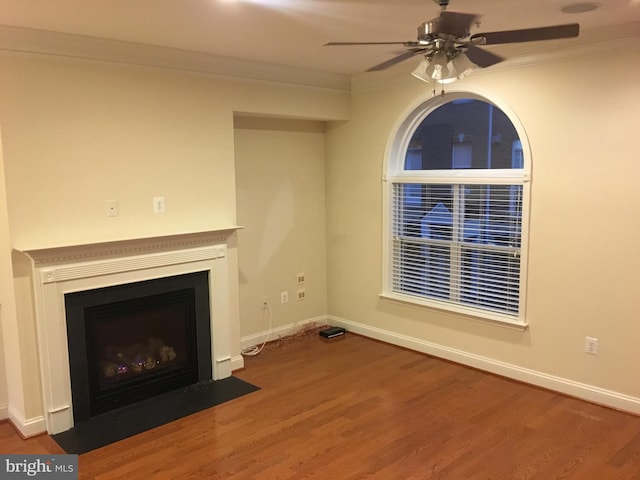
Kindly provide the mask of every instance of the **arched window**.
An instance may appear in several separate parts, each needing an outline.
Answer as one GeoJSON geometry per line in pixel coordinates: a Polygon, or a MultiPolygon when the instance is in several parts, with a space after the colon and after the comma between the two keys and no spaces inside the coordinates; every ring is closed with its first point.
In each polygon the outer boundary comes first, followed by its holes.
{"type": "Polygon", "coordinates": [[[514,118],[493,102],[475,94],[452,93],[429,100],[416,108],[403,121],[391,142],[387,154],[385,237],[385,282],[382,296],[525,326],[524,309],[526,243],[530,170],[529,154],[523,130],[514,118]]]}

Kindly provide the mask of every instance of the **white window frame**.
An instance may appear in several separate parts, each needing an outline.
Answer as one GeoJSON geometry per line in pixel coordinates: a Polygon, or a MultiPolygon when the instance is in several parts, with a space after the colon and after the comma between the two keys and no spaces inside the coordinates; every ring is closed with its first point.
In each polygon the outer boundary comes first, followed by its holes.
{"type": "Polygon", "coordinates": [[[485,92],[479,93],[471,91],[454,91],[421,102],[407,110],[399,119],[392,131],[386,148],[382,178],[383,194],[383,232],[382,236],[383,256],[383,270],[381,298],[421,306],[443,310],[460,314],[483,321],[497,322],[504,325],[524,328],[528,326],[526,315],[527,270],[531,181],[531,154],[528,141],[523,127],[516,115],[505,103],[485,92]],[[511,315],[433,299],[414,296],[393,291],[392,239],[393,231],[393,188],[396,183],[446,183],[473,184],[515,184],[522,185],[522,205],[520,287],[518,315],[511,315]],[[434,171],[404,170],[405,155],[414,132],[425,118],[437,108],[452,101],[466,98],[475,99],[492,104],[501,110],[512,123],[519,137],[522,148],[523,168],[505,169],[463,170],[434,171]]]}

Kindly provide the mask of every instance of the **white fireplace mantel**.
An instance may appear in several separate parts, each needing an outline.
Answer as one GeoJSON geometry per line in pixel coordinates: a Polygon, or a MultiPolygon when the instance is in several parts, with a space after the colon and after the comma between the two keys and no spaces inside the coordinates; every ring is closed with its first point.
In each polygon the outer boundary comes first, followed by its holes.
{"type": "Polygon", "coordinates": [[[64,296],[69,293],[202,271],[209,272],[209,286],[212,341],[212,369],[214,381],[231,376],[231,337],[233,312],[237,311],[237,296],[232,288],[228,252],[228,238],[239,226],[212,231],[92,244],[25,249],[17,249],[31,259],[44,412],[47,431],[52,435],[66,430],[74,426],[64,296]]]}

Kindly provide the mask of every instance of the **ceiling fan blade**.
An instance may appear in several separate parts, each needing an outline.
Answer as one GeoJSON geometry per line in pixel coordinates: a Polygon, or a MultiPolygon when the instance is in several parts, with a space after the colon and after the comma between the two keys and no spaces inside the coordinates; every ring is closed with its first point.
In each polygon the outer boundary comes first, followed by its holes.
{"type": "Polygon", "coordinates": [[[579,33],[579,24],[573,23],[554,26],[515,30],[479,33],[471,36],[471,41],[479,40],[478,44],[489,45],[546,40],[577,37],[579,33]]]}
{"type": "Polygon", "coordinates": [[[341,46],[362,45],[402,45],[408,47],[414,47],[419,45],[419,43],[415,41],[398,41],[394,42],[328,42],[323,45],[326,46],[341,46]]]}
{"type": "Polygon", "coordinates": [[[473,63],[480,67],[485,68],[496,64],[500,62],[504,61],[504,58],[486,50],[480,48],[472,45],[467,48],[465,52],[468,59],[473,63]]]}
{"type": "Polygon", "coordinates": [[[440,16],[437,27],[438,33],[449,34],[457,38],[463,38],[469,35],[471,25],[480,18],[478,15],[472,14],[448,11],[443,11],[440,16]]]}
{"type": "Polygon", "coordinates": [[[386,61],[367,69],[367,72],[375,71],[379,71],[385,69],[421,53],[424,53],[427,49],[422,48],[418,49],[413,49],[403,53],[386,61]]]}

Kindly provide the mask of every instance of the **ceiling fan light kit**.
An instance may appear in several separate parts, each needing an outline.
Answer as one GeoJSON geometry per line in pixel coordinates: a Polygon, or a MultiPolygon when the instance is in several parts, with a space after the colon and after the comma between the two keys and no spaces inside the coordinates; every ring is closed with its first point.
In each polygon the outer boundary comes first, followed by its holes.
{"type": "Polygon", "coordinates": [[[438,51],[430,58],[426,54],[417,67],[411,74],[415,77],[427,83],[434,81],[443,84],[448,84],[462,78],[472,72],[477,66],[469,60],[468,56],[463,52],[459,52],[453,59],[449,59],[447,55],[442,51],[438,51]]]}
{"type": "Polygon", "coordinates": [[[505,31],[478,33],[470,36],[471,25],[478,22],[479,15],[446,11],[450,0],[432,0],[441,7],[440,16],[418,26],[417,41],[389,42],[330,42],[324,45],[331,46],[358,45],[403,45],[407,51],[368,69],[367,71],[377,71],[385,69],[417,55],[422,55],[423,59],[411,75],[425,82],[434,81],[443,84],[450,83],[467,75],[477,68],[486,68],[503,61],[505,59],[478,46],[569,38],[577,37],[579,33],[579,25],[575,23],[552,26],[505,31]]]}

